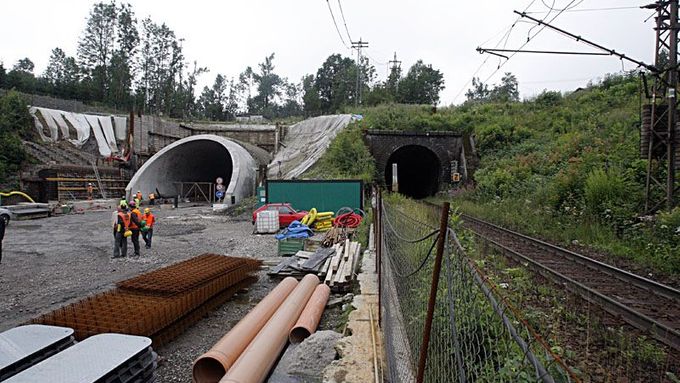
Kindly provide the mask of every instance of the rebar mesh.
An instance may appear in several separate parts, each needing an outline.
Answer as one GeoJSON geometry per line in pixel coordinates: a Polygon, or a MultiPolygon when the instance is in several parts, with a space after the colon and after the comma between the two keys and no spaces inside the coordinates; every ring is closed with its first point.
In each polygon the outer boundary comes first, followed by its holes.
{"type": "Polygon", "coordinates": [[[223,265],[229,263],[231,269],[222,268],[220,274],[205,272],[191,275],[194,265],[206,262],[184,262],[141,275],[135,279],[146,282],[137,286],[150,287],[141,291],[118,288],[91,296],[36,318],[32,323],[70,327],[74,329],[75,339],[82,340],[92,335],[109,332],[121,333],[153,337],[155,341],[163,343],[178,335],[208,312],[223,303],[239,290],[256,281],[252,274],[259,268],[260,262],[246,259],[236,262],[235,258],[219,256],[225,260],[212,259],[213,264],[223,265]],[[171,295],[159,295],[170,281],[174,278],[180,286],[192,285],[177,294],[174,289],[168,289],[171,295]],[[196,283],[196,274],[206,279],[201,283],[196,283]],[[182,273],[181,265],[188,265],[188,270],[182,273]],[[173,273],[167,273],[168,268],[173,273]],[[154,278],[159,275],[163,278],[154,278]]]}
{"type": "MultiPolygon", "coordinates": [[[[473,260],[467,257],[454,231],[449,227],[447,231],[441,271],[439,278],[430,339],[424,372],[424,382],[569,382],[577,380],[569,370],[550,350],[515,309],[506,301],[473,260]]],[[[416,382],[420,350],[423,343],[423,334],[435,255],[435,246],[439,233],[436,209],[425,205],[415,208],[385,201],[380,206],[381,258],[382,278],[381,293],[388,372],[391,382],[416,382]]]]}

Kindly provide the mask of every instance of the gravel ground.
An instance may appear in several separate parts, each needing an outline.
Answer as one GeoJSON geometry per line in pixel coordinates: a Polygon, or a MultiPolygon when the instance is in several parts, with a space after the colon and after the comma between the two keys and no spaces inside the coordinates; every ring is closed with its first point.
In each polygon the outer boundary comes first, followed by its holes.
{"type": "MultiPolygon", "coordinates": [[[[263,259],[267,265],[280,261],[276,254],[276,240],[271,236],[253,235],[249,215],[245,214],[238,217],[215,215],[206,207],[172,209],[169,205],[154,209],[158,220],[154,233],[153,249],[147,250],[142,247],[142,257],[112,260],[113,240],[110,225],[112,212],[108,211],[94,211],[31,221],[14,221],[8,226],[3,245],[3,258],[0,267],[0,331],[19,325],[36,316],[80,299],[85,296],[113,288],[116,282],[206,252],[263,259]]],[[[275,286],[276,282],[271,280],[261,271],[259,280],[169,344],[156,350],[162,358],[158,368],[159,382],[191,382],[191,362],[207,350],[275,286]]],[[[133,253],[130,246],[127,254],[133,253]]]]}

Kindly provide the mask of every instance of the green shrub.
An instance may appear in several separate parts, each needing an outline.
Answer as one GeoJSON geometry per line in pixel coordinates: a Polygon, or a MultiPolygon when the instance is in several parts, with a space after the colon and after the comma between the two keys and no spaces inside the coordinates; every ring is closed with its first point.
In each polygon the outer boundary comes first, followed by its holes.
{"type": "Polygon", "coordinates": [[[366,182],[372,181],[375,173],[375,162],[362,138],[362,133],[356,124],[349,126],[337,135],[319,161],[308,171],[303,176],[310,178],[317,178],[328,179],[335,178],[360,179],[366,182]]]}
{"type": "Polygon", "coordinates": [[[626,181],[619,175],[611,171],[608,172],[598,169],[589,173],[585,181],[584,194],[586,210],[591,214],[599,217],[608,218],[617,211],[619,211],[627,205],[626,201],[628,193],[628,189],[626,181]]]}

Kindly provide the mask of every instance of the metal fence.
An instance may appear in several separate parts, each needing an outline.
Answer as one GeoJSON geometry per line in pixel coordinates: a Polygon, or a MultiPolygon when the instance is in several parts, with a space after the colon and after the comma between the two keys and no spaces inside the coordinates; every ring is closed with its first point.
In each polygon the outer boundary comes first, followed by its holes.
{"type": "Polygon", "coordinates": [[[444,215],[445,225],[440,226],[441,210],[428,205],[389,203],[378,198],[377,209],[377,229],[380,284],[381,322],[385,337],[388,379],[391,382],[568,382],[579,381],[522,318],[521,313],[502,297],[497,287],[488,279],[475,261],[468,257],[453,227],[448,222],[448,213],[444,215]],[[437,242],[442,235],[444,241],[437,247],[437,242]],[[428,303],[431,313],[428,317],[428,303]]]}

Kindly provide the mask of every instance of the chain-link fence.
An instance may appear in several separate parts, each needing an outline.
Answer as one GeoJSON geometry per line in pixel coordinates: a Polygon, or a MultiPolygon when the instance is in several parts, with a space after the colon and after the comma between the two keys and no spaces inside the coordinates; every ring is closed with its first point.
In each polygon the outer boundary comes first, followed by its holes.
{"type": "Polygon", "coordinates": [[[578,380],[531,328],[518,310],[510,305],[474,261],[468,257],[454,229],[449,224],[444,234],[445,238],[427,351],[421,355],[430,293],[432,286],[441,211],[428,205],[380,201],[378,205],[378,233],[380,259],[382,327],[384,331],[389,382],[416,382],[420,366],[423,382],[570,382],[578,380]]]}

